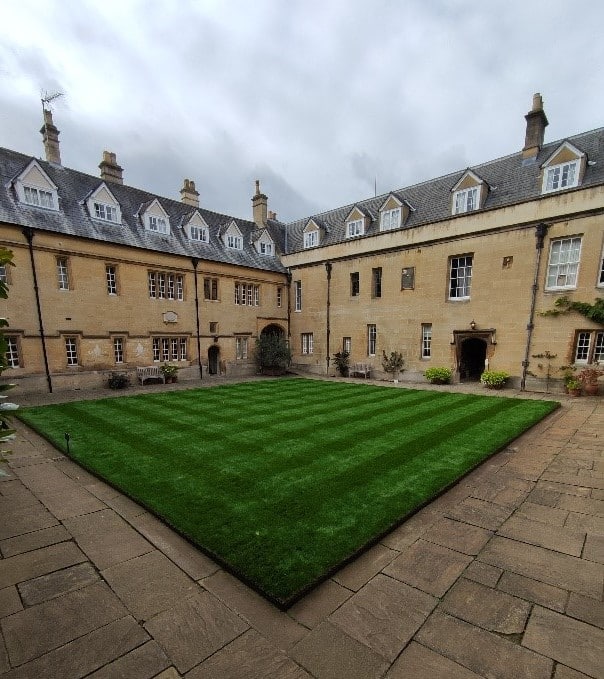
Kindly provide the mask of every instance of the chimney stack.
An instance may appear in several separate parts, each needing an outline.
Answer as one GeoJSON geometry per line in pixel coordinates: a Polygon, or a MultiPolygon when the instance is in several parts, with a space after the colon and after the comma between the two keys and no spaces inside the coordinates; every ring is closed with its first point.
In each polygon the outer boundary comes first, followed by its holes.
{"type": "Polygon", "coordinates": [[[183,187],[180,191],[181,197],[181,201],[186,204],[196,207],[199,207],[199,193],[196,189],[194,180],[184,179],[184,183],[183,187]]]}
{"type": "Polygon", "coordinates": [[[260,192],[260,181],[255,179],[256,188],[256,192],[252,199],[253,215],[253,220],[259,228],[264,228],[267,224],[267,196],[260,192]]]}
{"type": "Polygon", "coordinates": [[[52,114],[50,110],[43,109],[44,124],[40,130],[40,132],[43,136],[43,141],[45,150],[46,160],[49,162],[61,165],[60,148],[58,139],[60,132],[53,123],[52,114]]]}
{"type": "Polygon", "coordinates": [[[524,116],[527,123],[526,127],[525,144],[522,153],[524,159],[536,158],[536,157],[544,141],[545,127],[549,124],[543,108],[543,101],[540,93],[535,93],[533,97],[533,101],[532,110],[524,116]]]}
{"type": "Polygon", "coordinates": [[[99,166],[101,173],[101,178],[106,181],[123,184],[123,168],[118,165],[116,159],[116,154],[108,151],[103,151],[103,158],[99,166]]]}
{"type": "Polygon", "coordinates": [[[277,213],[273,211],[269,211],[268,214],[268,219],[272,220],[276,220],[277,218],[277,213]]]}

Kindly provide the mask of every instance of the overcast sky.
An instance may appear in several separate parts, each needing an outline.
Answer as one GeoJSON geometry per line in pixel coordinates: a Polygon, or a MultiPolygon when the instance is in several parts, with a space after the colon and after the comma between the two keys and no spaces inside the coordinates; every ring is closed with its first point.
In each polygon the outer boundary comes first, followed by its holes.
{"type": "Polygon", "coordinates": [[[257,177],[280,219],[288,221],[373,196],[375,181],[380,194],[521,150],[524,142],[524,114],[530,109],[533,92],[541,91],[549,121],[545,139],[551,141],[604,125],[604,3],[594,0],[514,0],[479,2],[450,0],[0,0],[0,146],[42,157],[40,93],[60,91],[66,95],[53,103],[53,118],[60,131],[62,164],[97,176],[103,149],[115,152],[127,184],[178,200],[184,177],[195,180],[203,208],[251,219],[251,198],[257,177]]]}

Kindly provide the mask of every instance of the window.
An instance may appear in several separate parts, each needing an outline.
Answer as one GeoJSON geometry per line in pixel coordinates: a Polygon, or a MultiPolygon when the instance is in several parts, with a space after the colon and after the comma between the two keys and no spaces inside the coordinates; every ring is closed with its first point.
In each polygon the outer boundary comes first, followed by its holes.
{"type": "Polygon", "coordinates": [[[264,242],[260,242],[260,253],[264,255],[273,255],[273,244],[271,243],[264,242]]]}
{"type": "Polygon", "coordinates": [[[52,192],[37,188],[34,187],[24,186],[24,192],[25,202],[30,205],[54,209],[54,200],[52,192]]]}
{"type": "Polygon", "coordinates": [[[578,237],[564,239],[552,240],[550,250],[550,255],[547,274],[546,288],[551,289],[572,288],[576,287],[578,268],[580,259],[581,247],[581,238],[578,237]]]}
{"type": "Polygon", "coordinates": [[[77,340],[75,337],[66,337],[65,340],[66,357],[68,366],[73,366],[78,365],[77,340]]]}
{"type": "Polygon", "coordinates": [[[342,352],[346,352],[349,354],[351,353],[351,337],[343,337],[342,348],[342,352]]]}
{"type": "Polygon", "coordinates": [[[277,287],[277,294],[276,301],[277,307],[281,307],[282,305],[282,289],[281,287],[277,287]]]}
{"type": "Polygon", "coordinates": [[[357,219],[347,223],[347,227],[346,234],[348,238],[356,237],[363,235],[364,231],[364,219],[357,219]]]}
{"type": "Polygon", "coordinates": [[[376,356],[377,334],[377,328],[375,324],[369,324],[367,327],[367,350],[368,356],[376,356]]]}
{"type": "Polygon", "coordinates": [[[302,310],[302,285],[301,281],[294,281],[295,295],[295,311],[298,312],[302,310]]]}
{"type": "Polygon", "coordinates": [[[107,293],[110,295],[117,295],[117,273],[115,265],[106,265],[106,275],[107,293]]]}
{"type": "Polygon", "coordinates": [[[401,218],[401,209],[402,208],[398,207],[393,209],[382,211],[380,218],[380,230],[385,231],[395,229],[400,226],[401,218]]]}
{"type": "Polygon", "coordinates": [[[236,282],[234,290],[235,294],[235,305],[259,306],[259,285],[248,284],[244,283],[236,282]]]}
{"type": "Polygon", "coordinates": [[[598,286],[604,286],[604,254],[603,254],[601,262],[599,275],[598,286]]]}
{"type": "Polygon", "coordinates": [[[401,276],[401,290],[414,289],[415,267],[407,267],[402,269],[401,276]]]}
{"type": "Polygon", "coordinates": [[[456,214],[464,213],[478,209],[478,187],[474,187],[457,191],[453,195],[453,213],[456,214]]]}
{"type": "Polygon", "coordinates": [[[5,265],[0,265],[0,283],[8,284],[9,283],[8,276],[8,267],[5,265]]]}
{"type": "Polygon", "coordinates": [[[59,257],[56,261],[57,270],[58,286],[59,290],[70,290],[69,282],[68,267],[67,258],[63,257],[59,257]]]}
{"type": "Polygon", "coordinates": [[[248,358],[248,337],[236,337],[236,360],[244,360],[248,358]]]}
{"type": "Polygon", "coordinates": [[[422,330],[421,358],[430,358],[431,356],[432,324],[422,324],[421,328],[422,330]]]}
{"type": "Polygon", "coordinates": [[[154,337],[152,341],[153,351],[153,360],[157,362],[161,361],[165,362],[170,361],[174,362],[187,360],[187,339],[184,337],[154,337]]]}
{"type": "Polygon", "coordinates": [[[120,364],[124,362],[124,342],[123,338],[119,337],[113,337],[114,360],[116,364],[120,364]]]}
{"type": "Polygon", "coordinates": [[[169,229],[168,224],[166,218],[152,215],[148,215],[148,229],[151,231],[162,234],[169,234],[169,229]]]}
{"type": "Polygon", "coordinates": [[[166,299],[184,301],[184,277],[179,274],[150,271],[148,273],[148,288],[150,298],[157,299],[166,299]]]}
{"type": "Polygon", "coordinates": [[[9,368],[19,368],[20,366],[19,352],[18,341],[17,337],[13,336],[5,336],[6,346],[6,352],[5,356],[6,364],[9,368]]]}
{"type": "Polygon", "coordinates": [[[202,242],[209,242],[209,238],[208,229],[205,227],[193,225],[189,225],[189,239],[202,242]]]}
{"type": "Polygon", "coordinates": [[[449,299],[466,299],[470,297],[473,257],[469,255],[452,257],[450,261],[450,274],[449,299]]]}
{"type": "Polygon", "coordinates": [[[313,333],[304,333],[301,335],[302,355],[308,355],[313,354],[313,344],[314,340],[313,333]]]}
{"type": "Polygon", "coordinates": [[[382,295],[382,267],[372,268],[372,298],[380,298],[382,295]]]}
{"type": "Polygon", "coordinates": [[[354,272],[350,274],[350,291],[351,296],[358,296],[360,293],[360,277],[359,272],[354,272]]]}
{"type": "Polygon", "coordinates": [[[210,322],[209,325],[209,330],[211,334],[216,334],[218,333],[218,329],[219,327],[218,322],[210,322]]]}
{"type": "Polygon", "coordinates": [[[315,230],[304,233],[304,248],[309,248],[314,247],[318,245],[318,230],[315,230]]]}
{"type": "Polygon", "coordinates": [[[575,359],[575,363],[589,364],[604,361],[604,331],[593,331],[579,331],[576,338],[575,359]]]}
{"type": "Polygon", "coordinates": [[[578,159],[570,162],[557,165],[545,168],[544,179],[543,192],[549,192],[571,187],[577,186],[578,182],[578,159]]]}
{"type": "Polygon", "coordinates": [[[102,203],[94,202],[94,215],[96,219],[113,222],[117,222],[117,211],[114,206],[102,203]]]}
{"type": "Polygon", "coordinates": [[[204,299],[209,300],[218,300],[218,278],[203,278],[204,294],[204,299]]]}
{"type": "Polygon", "coordinates": [[[241,250],[243,249],[243,240],[241,236],[231,234],[227,234],[227,247],[229,248],[241,250]]]}

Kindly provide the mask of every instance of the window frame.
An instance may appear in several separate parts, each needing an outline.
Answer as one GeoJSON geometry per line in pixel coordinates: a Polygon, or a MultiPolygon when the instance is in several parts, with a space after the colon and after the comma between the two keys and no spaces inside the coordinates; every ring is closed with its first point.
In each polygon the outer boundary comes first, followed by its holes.
{"type": "Polygon", "coordinates": [[[283,307],[282,306],[282,300],[283,288],[279,285],[276,290],[276,306],[279,308],[283,307]]]}
{"type": "Polygon", "coordinates": [[[351,220],[346,223],[346,238],[354,238],[359,237],[364,235],[364,218],[359,218],[357,219],[351,220]]]}
{"type": "Polygon", "coordinates": [[[432,336],[432,323],[422,323],[421,326],[422,337],[421,340],[421,359],[425,360],[432,358],[431,352],[432,336]]]}
{"type": "Polygon", "coordinates": [[[65,256],[57,256],[56,260],[57,282],[59,290],[68,291],[71,289],[71,285],[69,267],[69,259],[65,256]]]}
{"type": "Polygon", "coordinates": [[[77,336],[65,336],[64,341],[66,356],[67,366],[70,367],[79,366],[78,340],[77,336]]]}
{"type": "Polygon", "coordinates": [[[401,270],[401,290],[415,290],[415,267],[413,266],[411,267],[403,267],[401,270]],[[406,281],[409,281],[410,278],[411,283],[406,285],[406,281]]]}
{"type": "Polygon", "coordinates": [[[449,259],[449,276],[448,297],[449,301],[459,301],[471,299],[471,290],[473,271],[473,253],[451,256],[449,259]],[[466,272],[462,275],[454,275],[454,271],[456,272],[461,271],[466,272]],[[458,262],[458,265],[454,267],[454,262],[458,262]],[[463,264],[459,263],[464,260],[463,264]]]}
{"type": "Polygon", "coordinates": [[[582,249],[582,235],[557,238],[551,238],[549,246],[549,254],[545,277],[545,290],[565,290],[576,289],[577,287],[582,249]],[[578,254],[575,261],[559,261],[552,263],[554,255],[555,246],[560,243],[560,251],[557,257],[559,259],[573,253],[577,249],[572,245],[578,240],[578,254]],[[571,275],[574,276],[574,282],[561,284],[557,282],[562,276],[567,277],[571,275]],[[568,252],[565,253],[562,249],[564,243],[569,243],[568,252]],[[550,279],[556,278],[556,284],[550,284],[550,279]],[[574,267],[574,271],[570,272],[569,267],[574,267]],[[561,271],[566,268],[564,272],[561,271]]]}
{"type": "Polygon", "coordinates": [[[55,205],[55,199],[58,197],[56,191],[46,189],[27,184],[23,184],[23,202],[27,205],[56,211],[59,207],[55,205]]]}
{"type": "Polygon", "coordinates": [[[350,297],[356,297],[360,295],[360,272],[350,272],[350,297]]]}
{"type": "Polygon", "coordinates": [[[376,356],[377,352],[377,324],[367,324],[367,354],[370,358],[376,356]]]}
{"type": "Polygon", "coordinates": [[[113,338],[113,344],[114,362],[117,366],[125,363],[125,346],[124,337],[118,336],[113,338]]]}
{"type": "Polygon", "coordinates": [[[314,351],[314,333],[310,332],[305,333],[301,333],[301,351],[302,355],[313,355],[314,351]]]}
{"type": "Polygon", "coordinates": [[[269,243],[265,241],[260,241],[260,254],[266,256],[273,256],[274,254],[274,248],[273,243],[269,243]]]}
{"type": "Polygon", "coordinates": [[[107,294],[110,296],[118,296],[117,265],[109,264],[105,265],[106,280],[106,284],[107,294]]]}
{"type": "Polygon", "coordinates": [[[188,228],[188,239],[196,242],[209,243],[209,232],[207,226],[203,226],[190,224],[188,228]]]}
{"type": "Polygon", "coordinates": [[[112,223],[118,223],[118,212],[116,206],[94,200],[93,203],[94,213],[93,218],[100,221],[112,223]]]}
{"type": "Polygon", "coordinates": [[[453,215],[461,214],[478,210],[479,208],[479,186],[474,186],[458,190],[453,193],[453,215]],[[470,202],[472,206],[468,206],[470,202]]]}
{"type": "Polygon", "coordinates": [[[372,284],[371,295],[373,299],[378,299],[382,297],[383,287],[383,271],[382,267],[373,267],[372,270],[372,284]]]}
{"type": "Polygon", "coordinates": [[[153,363],[166,362],[179,362],[188,361],[187,342],[186,336],[153,336],[152,341],[153,363]]]}
{"type": "Polygon", "coordinates": [[[402,210],[400,206],[398,207],[385,210],[380,213],[380,231],[388,231],[400,228],[402,217],[402,210]]]}
{"type": "Polygon", "coordinates": [[[589,365],[602,362],[604,361],[604,330],[596,329],[580,329],[575,331],[575,335],[573,349],[574,363],[580,365],[589,365]],[[583,348],[582,357],[579,357],[579,349],[583,348]]]}
{"type": "Polygon", "coordinates": [[[243,240],[242,236],[235,234],[231,234],[227,234],[226,243],[227,248],[232,249],[239,250],[243,250],[243,240]]]}
{"type": "Polygon", "coordinates": [[[168,219],[165,217],[157,215],[148,214],[146,222],[147,230],[153,233],[156,233],[162,235],[170,235],[170,228],[168,219]]]}
{"type": "Polygon", "coordinates": [[[352,349],[352,338],[349,336],[344,336],[342,339],[342,351],[348,353],[350,356],[352,349]]]}
{"type": "Polygon", "coordinates": [[[302,280],[298,280],[294,282],[294,312],[302,312],[302,280]]]}
{"type": "Polygon", "coordinates": [[[542,194],[552,193],[566,189],[577,187],[579,185],[580,159],[573,160],[544,167],[542,190],[542,194]],[[564,177],[565,170],[568,174],[572,167],[572,177],[569,182],[568,176],[564,177]],[[554,178],[557,172],[557,176],[554,180],[554,178]]]}
{"type": "Polygon", "coordinates": [[[218,277],[203,277],[203,288],[204,300],[211,301],[218,301],[219,298],[218,293],[218,277]]]}
{"type": "Polygon", "coordinates": [[[6,346],[5,361],[8,368],[15,369],[22,367],[19,337],[15,335],[3,335],[6,342],[6,346]]]}
{"type": "Polygon", "coordinates": [[[604,287],[604,250],[603,250],[600,262],[600,267],[598,281],[596,285],[596,287],[604,287]]]}
{"type": "Polygon", "coordinates": [[[236,360],[248,360],[248,336],[236,336],[235,340],[236,344],[236,360]]]}
{"type": "Polygon", "coordinates": [[[317,247],[319,243],[319,233],[318,229],[313,229],[313,230],[305,232],[303,238],[303,245],[304,249],[308,249],[313,247],[317,247]]]}

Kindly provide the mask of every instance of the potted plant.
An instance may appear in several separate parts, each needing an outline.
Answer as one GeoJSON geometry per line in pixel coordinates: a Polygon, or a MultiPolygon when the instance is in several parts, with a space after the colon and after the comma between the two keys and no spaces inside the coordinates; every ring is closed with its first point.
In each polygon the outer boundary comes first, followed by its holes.
{"type": "Polygon", "coordinates": [[[177,382],[177,376],[178,366],[173,365],[165,363],[160,369],[163,374],[165,378],[166,383],[177,382]]]}
{"type": "Polygon", "coordinates": [[[581,382],[583,389],[587,395],[597,395],[599,390],[598,378],[602,375],[604,375],[604,370],[594,367],[586,367],[579,372],[577,379],[581,382]]]}
{"type": "Polygon", "coordinates": [[[350,353],[346,351],[341,351],[334,354],[334,362],[337,370],[342,377],[349,377],[350,364],[349,366],[350,353]]]}
{"type": "Polygon", "coordinates": [[[108,385],[110,389],[122,389],[126,388],[129,384],[129,378],[126,372],[112,372],[108,379],[108,385]]]}
{"type": "Polygon", "coordinates": [[[507,372],[487,370],[482,373],[480,380],[485,387],[492,389],[502,389],[510,376],[507,372]]]}
{"type": "Polygon", "coordinates": [[[392,374],[394,383],[398,383],[400,373],[403,369],[404,363],[404,359],[401,353],[396,351],[391,352],[389,356],[383,350],[382,363],[384,371],[392,374]]]}
{"type": "Polygon", "coordinates": [[[577,397],[581,395],[582,388],[581,381],[577,378],[573,377],[566,381],[566,387],[569,395],[577,397]]]}
{"type": "Polygon", "coordinates": [[[445,367],[432,367],[427,369],[424,373],[424,375],[428,381],[432,384],[448,384],[451,382],[452,374],[452,369],[445,367]]]}
{"type": "Polygon", "coordinates": [[[256,340],[256,361],[261,373],[267,375],[284,375],[291,361],[291,350],[285,338],[278,334],[263,334],[256,340]]]}

